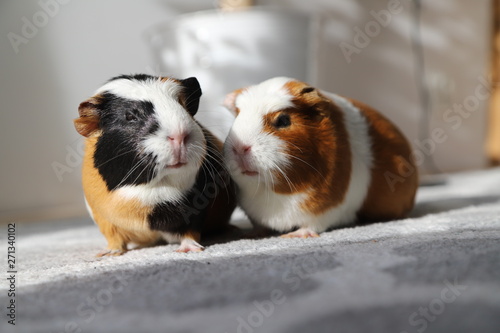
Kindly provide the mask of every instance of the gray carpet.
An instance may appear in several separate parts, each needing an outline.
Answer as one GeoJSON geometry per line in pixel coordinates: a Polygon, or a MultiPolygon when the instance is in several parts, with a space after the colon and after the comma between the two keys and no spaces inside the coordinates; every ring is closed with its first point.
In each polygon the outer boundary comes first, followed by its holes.
{"type": "MultiPolygon", "coordinates": [[[[452,175],[444,183],[420,188],[417,206],[409,219],[385,223],[333,230],[316,239],[289,239],[271,238],[256,240],[225,239],[210,246],[201,254],[174,254],[175,245],[133,250],[121,257],[95,259],[93,255],[105,246],[105,240],[89,219],[22,224],[17,224],[17,293],[16,326],[9,325],[5,315],[8,302],[6,280],[2,278],[0,301],[2,309],[0,332],[245,332],[281,332],[285,333],[320,332],[454,332],[500,332],[500,169],[452,175]]],[[[6,273],[6,232],[2,231],[1,247],[2,264],[6,273]]],[[[246,222],[240,212],[235,214],[234,222],[240,224],[246,222]]]]}

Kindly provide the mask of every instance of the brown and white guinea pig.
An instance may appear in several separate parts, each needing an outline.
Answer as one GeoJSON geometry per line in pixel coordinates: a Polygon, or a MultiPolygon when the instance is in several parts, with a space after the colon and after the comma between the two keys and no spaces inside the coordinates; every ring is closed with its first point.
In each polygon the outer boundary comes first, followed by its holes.
{"type": "Polygon", "coordinates": [[[333,227],[349,225],[357,221],[373,222],[402,218],[412,209],[418,184],[417,172],[408,172],[409,167],[416,170],[412,162],[410,145],[398,128],[378,112],[362,103],[330,93],[320,91],[303,82],[288,78],[276,77],[253,86],[237,90],[227,96],[224,105],[233,112],[236,118],[225,143],[224,152],[227,166],[238,187],[240,205],[254,225],[266,227],[281,232],[289,232],[285,237],[317,237],[319,233],[333,227]]]}
{"type": "Polygon", "coordinates": [[[94,96],[79,105],[79,117],[74,122],[77,131],[86,138],[82,180],[86,203],[90,214],[108,241],[108,250],[99,255],[120,255],[127,251],[127,244],[133,243],[143,246],[153,245],[163,239],[169,242],[181,242],[177,252],[196,252],[204,249],[199,243],[202,231],[226,227],[236,204],[231,181],[223,165],[222,144],[193,118],[198,108],[201,91],[197,78],[177,79],[140,74],[131,76],[125,75],[113,78],[96,91],[94,96]]]}

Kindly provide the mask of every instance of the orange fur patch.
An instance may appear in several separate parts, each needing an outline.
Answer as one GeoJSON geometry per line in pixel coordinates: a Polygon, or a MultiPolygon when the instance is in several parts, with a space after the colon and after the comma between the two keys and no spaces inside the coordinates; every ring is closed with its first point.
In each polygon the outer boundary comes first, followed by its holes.
{"type": "Polygon", "coordinates": [[[173,81],[180,84],[181,82],[182,81],[176,78],[170,77],[160,77],[160,81],[163,82],[169,81],[167,80],[173,81]]]}
{"type": "Polygon", "coordinates": [[[105,182],[95,167],[93,157],[98,137],[91,137],[86,140],[85,156],[84,157],[82,175],[83,187],[86,199],[91,208],[94,219],[96,223],[108,241],[110,248],[124,249],[127,243],[132,242],[142,245],[147,245],[157,242],[161,236],[158,232],[150,230],[147,218],[154,207],[145,206],[136,200],[125,199],[121,197],[115,192],[108,191],[105,182]]]}

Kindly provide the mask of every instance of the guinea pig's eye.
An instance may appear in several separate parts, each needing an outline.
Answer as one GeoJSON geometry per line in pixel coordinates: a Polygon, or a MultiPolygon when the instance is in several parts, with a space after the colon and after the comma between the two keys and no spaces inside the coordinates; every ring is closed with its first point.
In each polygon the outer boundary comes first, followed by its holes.
{"type": "Polygon", "coordinates": [[[291,120],[289,115],[287,114],[282,114],[278,116],[274,123],[274,127],[279,129],[280,128],[285,128],[290,126],[291,124],[291,120]]]}
{"type": "Polygon", "coordinates": [[[133,112],[127,111],[125,116],[126,120],[130,122],[135,121],[137,121],[137,117],[132,113],[133,112]]]}

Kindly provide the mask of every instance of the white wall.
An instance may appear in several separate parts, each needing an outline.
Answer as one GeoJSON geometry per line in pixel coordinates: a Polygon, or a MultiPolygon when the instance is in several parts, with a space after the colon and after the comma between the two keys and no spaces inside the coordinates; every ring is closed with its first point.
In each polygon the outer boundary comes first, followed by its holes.
{"type": "MultiPolygon", "coordinates": [[[[22,35],[23,17],[31,21],[42,9],[37,1],[0,1],[0,99],[2,109],[0,115],[0,220],[40,219],[85,214],[80,182],[79,147],[82,141],[73,128],[72,119],[76,117],[78,105],[109,77],[122,73],[144,72],[154,73],[158,67],[154,64],[140,33],[153,25],[192,10],[214,8],[214,0],[181,1],[66,0],[55,15],[15,53],[7,36],[11,32],[22,35]],[[55,162],[72,170],[58,176],[53,168],[55,162]]],[[[353,43],[354,27],[364,28],[373,19],[369,11],[387,8],[387,1],[318,0],[314,1],[290,0],[260,0],[259,4],[269,4],[290,7],[312,14],[320,14],[319,29],[318,67],[313,80],[319,87],[359,99],[378,108],[399,124],[412,140],[417,139],[417,123],[421,108],[415,81],[413,56],[410,43],[410,5],[408,0],[401,0],[404,9],[358,54],[354,54],[350,63],[346,61],[339,46],[342,41],[353,43]]],[[[426,55],[426,67],[434,101],[432,127],[444,128],[449,139],[438,145],[433,156],[439,169],[447,171],[480,167],[485,164],[482,148],[486,115],[485,100],[455,131],[443,118],[443,114],[455,103],[461,103],[474,94],[478,76],[485,73],[488,59],[489,27],[489,1],[424,0],[423,30],[426,55]]]]}

